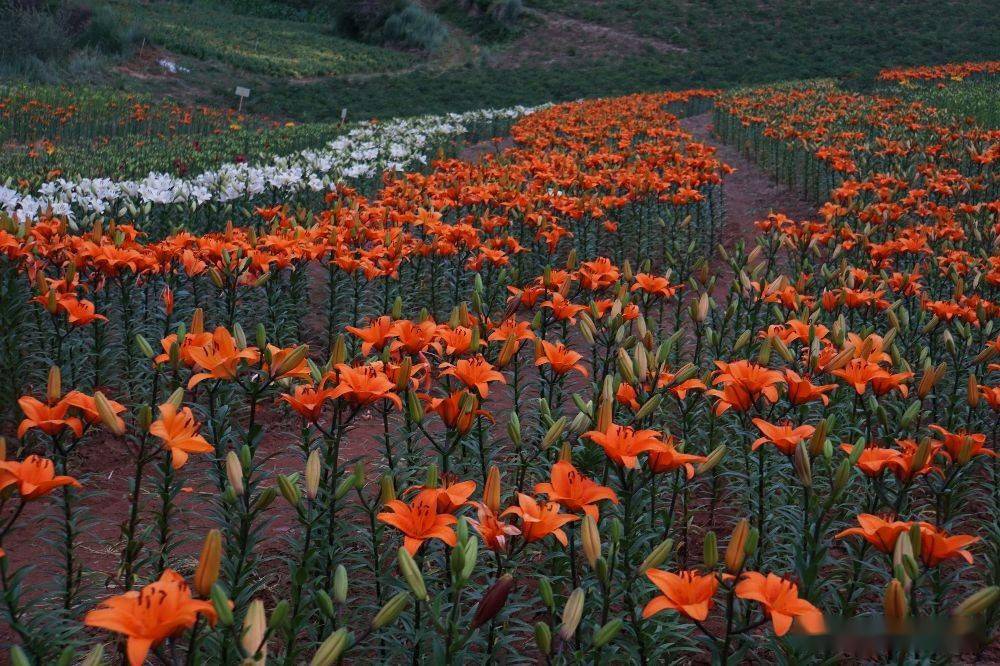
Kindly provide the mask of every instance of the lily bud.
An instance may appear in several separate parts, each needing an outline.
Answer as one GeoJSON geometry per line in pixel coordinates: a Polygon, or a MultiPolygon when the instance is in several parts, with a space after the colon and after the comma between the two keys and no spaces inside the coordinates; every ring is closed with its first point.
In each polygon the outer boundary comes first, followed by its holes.
{"type": "Polygon", "coordinates": [[[981,398],[978,381],[974,373],[970,372],[967,381],[967,403],[970,407],[975,408],[979,405],[981,398]]]}
{"type": "Polygon", "coordinates": [[[759,541],[759,531],[755,528],[751,528],[748,535],[744,548],[745,555],[749,557],[754,555],[759,541]]]}
{"type": "Polygon", "coordinates": [[[927,396],[946,371],[946,367],[943,363],[934,368],[929,367],[926,369],[917,389],[918,396],[922,401],[927,396]]]}
{"type": "Polygon", "coordinates": [[[423,403],[419,398],[416,393],[412,391],[408,391],[406,395],[407,401],[407,408],[409,417],[413,422],[418,424],[422,422],[425,415],[423,403]]]}
{"type": "Polygon", "coordinates": [[[415,598],[419,601],[425,601],[428,597],[424,580],[421,571],[413,558],[406,549],[401,547],[398,552],[398,562],[403,575],[415,598]]]}
{"type": "Polygon", "coordinates": [[[506,339],[498,355],[497,361],[497,365],[500,369],[504,368],[511,362],[519,348],[519,343],[515,335],[511,334],[506,339]]]}
{"type": "Polygon", "coordinates": [[[597,558],[601,556],[601,544],[599,530],[596,522],[593,517],[585,514],[582,524],[581,530],[582,548],[586,559],[592,570],[596,565],[597,558]]]}
{"type": "Polygon", "coordinates": [[[850,461],[844,458],[835,473],[832,483],[832,490],[835,497],[839,497],[845,488],[850,478],[851,470],[851,466],[850,461]]]}
{"type": "Polygon", "coordinates": [[[241,644],[249,659],[243,663],[258,666],[266,665],[267,648],[264,640],[267,629],[267,620],[263,602],[256,598],[250,603],[243,625],[243,633],[241,644]]]}
{"type": "Polygon", "coordinates": [[[727,453],[727,447],[724,445],[718,445],[706,458],[706,460],[698,464],[695,468],[695,473],[699,475],[708,472],[719,464],[727,453]]]}
{"type": "Polygon", "coordinates": [[[395,390],[398,392],[402,392],[406,390],[409,385],[412,369],[412,361],[409,357],[405,357],[398,367],[395,379],[395,390]]]}
{"type": "Polygon", "coordinates": [[[655,411],[663,400],[663,394],[656,394],[644,403],[636,413],[635,418],[636,421],[640,421],[644,419],[655,411]]]}
{"type": "Polygon", "coordinates": [[[596,631],[593,640],[593,647],[600,648],[611,642],[617,635],[623,627],[623,621],[619,618],[615,618],[607,623],[596,631]]]}
{"type": "Polygon", "coordinates": [[[346,342],[343,334],[338,335],[332,348],[329,362],[332,368],[333,367],[344,362],[346,358],[346,342]]]}
{"type": "Polygon", "coordinates": [[[79,664],[79,666],[101,666],[104,662],[103,658],[104,654],[104,644],[97,644],[87,653],[79,664]]]}
{"type": "Polygon", "coordinates": [[[804,488],[808,489],[812,487],[812,480],[811,463],[809,455],[804,442],[799,442],[795,449],[793,456],[793,468],[798,479],[804,488]]]}
{"type": "Polygon", "coordinates": [[[953,615],[961,617],[969,617],[984,612],[989,609],[1000,600],[1000,587],[996,586],[992,586],[981,589],[968,597],[955,608],[953,615]]]}
{"type": "Polygon", "coordinates": [[[598,405],[597,417],[595,425],[595,430],[606,433],[612,422],[613,403],[611,399],[602,397],[598,405]]]}
{"type": "Polygon", "coordinates": [[[149,359],[153,359],[156,355],[150,344],[141,334],[137,334],[135,339],[137,347],[138,347],[141,353],[149,359]]]}
{"type": "Polygon", "coordinates": [[[916,472],[924,468],[928,461],[930,454],[930,438],[925,438],[920,442],[911,462],[910,472],[916,472]]]}
{"type": "Polygon", "coordinates": [[[338,604],[342,605],[347,602],[348,586],[348,575],[345,567],[341,564],[336,567],[334,575],[333,588],[333,601],[338,604]]]}
{"type": "Polygon", "coordinates": [[[9,661],[12,666],[31,666],[31,662],[27,655],[21,647],[17,645],[13,645],[9,652],[9,661]]]}
{"type": "Polygon", "coordinates": [[[272,631],[283,628],[287,622],[290,609],[289,603],[285,600],[281,600],[275,605],[268,623],[268,628],[272,631]]]}
{"type": "Polygon", "coordinates": [[[713,569],[718,562],[718,555],[717,538],[714,531],[710,531],[704,536],[703,547],[703,560],[706,569],[713,569]]]}
{"type": "Polygon", "coordinates": [[[438,470],[436,464],[432,464],[428,466],[424,487],[431,489],[437,488],[439,484],[438,470]]]}
{"type": "Polygon", "coordinates": [[[335,666],[352,642],[352,637],[346,628],[341,628],[333,633],[321,644],[313,658],[310,662],[310,666],[335,666]]]}
{"type": "Polygon", "coordinates": [[[810,440],[808,452],[812,455],[816,456],[820,455],[823,451],[824,446],[829,429],[829,420],[823,419],[818,424],[810,440]]]}
{"type": "Polygon", "coordinates": [[[648,570],[660,566],[669,556],[674,547],[674,543],[673,539],[669,538],[663,541],[654,548],[646,557],[639,566],[639,573],[644,573],[648,570]]]}
{"type": "Polygon", "coordinates": [[[96,391],[94,394],[94,404],[97,408],[97,413],[101,418],[101,422],[113,435],[120,436],[125,433],[125,424],[115,415],[115,411],[111,408],[111,404],[101,391],[96,391]]]}
{"type": "Polygon", "coordinates": [[[516,412],[511,412],[509,418],[507,429],[508,436],[516,447],[520,447],[522,443],[520,421],[516,412]]]}
{"type": "Polygon", "coordinates": [[[554,597],[551,584],[545,576],[538,579],[539,595],[545,605],[550,611],[554,611],[555,606],[554,597]]]}
{"type": "Polygon", "coordinates": [[[478,606],[470,626],[475,629],[495,618],[504,607],[514,582],[511,574],[504,574],[485,592],[478,606]]]}
{"type": "Polygon", "coordinates": [[[391,474],[384,474],[380,480],[380,490],[379,503],[383,506],[396,499],[396,495],[393,478],[391,474]]]}
{"type": "Polygon", "coordinates": [[[217,529],[211,529],[206,536],[200,555],[194,577],[194,588],[199,597],[206,598],[211,594],[211,589],[218,579],[222,552],[222,541],[221,532],[217,529]]]}
{"type": "Polygon", "coordinates": [[[908,605],[904,588],[900,581],[894,578],[889,583],[885,591],[883,604],[886,622],[890,630],[894,632],[900,630],[908,613],[908,605]]]}
{"type": "Polygon", "coordinates": [[[50,405],[58,402],[62,398],[61,373],[58,366],[51,366],[48,375],[47,388],[46,397],[50,405]]]}
{"type": "Polygon", "coordinates": [[[547,655],[551,652],[551,630],[548,624],[540,621],[535,624],[534,629],[535,640],[539,650],[542,654],[547,655]]]}
{"type": "Polygon", "coordinates": [[[727,547],[725,555],[725,565],[728,572],[735,575],[742,568],[746,555],[745,550],[750,531],[750,525],[748,520],[744,518],[734,528],[727,547]]]}
{"type": "Polygon", "coordinates": [[[238,457],[234,451],[229,451],[226,457],[226,469],[227,479],[236,496],[241,496],[245,493],[243,479],[243,469],[238,457]]]}
{"type": "Polygon", "coordinates": [[[211,587],[210,595],[213,607],[215,611],[219,623],[224,626],[229,626],[233,624],[232,605],[226,594],[220,585],[216,584],[211,587]]]}
{"type": "Polygon", "coordinates": [[[501,499],[501,482],[499,469],[494,465],[490,467],[484,487],[483,494],[483,503],[494,513],[498,513],[501,499]]]}
{"type": "Polygon", "coordinates": [[[561,436],[567,424],[567,420],[565,416],[558,419],[547,431],[540,445],[543,450],[546,449],[558,440],[561,436]]]}
{"type": "Polygon", "coordinates": [[[310,454],[306,463],[304,476],[305,480],[306,494],[309,499],[315,499],[318,493],[322,472],[322,466],[319,451],[314,449],[310,454]]]}
{"type": "Polygon", "coordinates": [[[398,616],[406,609],[410,601],[410,594],[406,592],[400,592],[389,600],[378,612],[373,618],[371,622],[371,627],[376,630],[380,629],[395,621],[398,616]]]}
{"type": "Polygon", "coordinates": [[[559,635],[564,641],[568,641],[575,633],[582,619],[585,600],[585,591],[581,588],[575,588],[565,604],[562,616],[562,623],[559,630],[559,635]]]}
{"type": "Polygon", "coordinates": [[[308,355],[309,347],[306,343],[295,348],[283,361],[278,367],[274,369],[273,373],[275,377],[280,377],[296,368],[308,355]]]}
{"type": "Polygon", "coordinates": [[[289,476],[285,475],[278,475],[278,484],[279,490],[288,503],[293,507],[298,507],[301,498],[299,490],[297,486],[289,476]]]}

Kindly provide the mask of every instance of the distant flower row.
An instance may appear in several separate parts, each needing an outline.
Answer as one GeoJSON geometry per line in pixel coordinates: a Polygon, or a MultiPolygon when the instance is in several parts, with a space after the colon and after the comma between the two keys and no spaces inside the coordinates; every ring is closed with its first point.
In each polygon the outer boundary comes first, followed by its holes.
{"type": "Polygon", "coordinates": [[[885,69],[880,72],[878,79],[903,83],[915,80],[934,81],[949,79],[960,81],[974,75],[991,75],[1000,74],[1000,61],[987,61],[983,62],[970,62],[918,67],[885,69]]]}
{"type": "Polygon", "coordinates": [[[193,209],[209,203],[227,203],[243,198],[251,200],[265,194],[326,191],[344,179],[362,181],[375,178],[385,171],[399,171],[427,163],[433,154],[450,140],[468,133],[475,127],[514,119],[534,110],[521,106],[391,120],[387,122],[360,124],[320,149],[304,150],[291,155],[275,157],[269,164],[228,163],[190,178],[152,172],[140,180],[117,181],[106,178],[85,178],[75,181],[60,178],[46,182],[35,194],[26,194],[0,185],[0,211],[19,219],[35,219],[47,212],[76,221],[91,215],[115,215],[116,209],[151,207],[155,205],[185,204],[193,209]]]}

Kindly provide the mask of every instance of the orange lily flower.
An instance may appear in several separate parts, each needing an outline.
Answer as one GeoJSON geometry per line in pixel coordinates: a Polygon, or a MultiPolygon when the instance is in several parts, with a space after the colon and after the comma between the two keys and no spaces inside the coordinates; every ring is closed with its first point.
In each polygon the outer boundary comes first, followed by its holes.
{"type": "Polygon", "coordinates": [[[633,470],[638,467],[638,455],[648,452],[666,452],[667,448],[660,439],[660,433],[654,430],[637,430],[631,427],[611,423],[606,432],[596,431],[585,432],[583,436],[590,439],[603,448],[610,459],[617,464],[633,470]]]}
{"type": "Polygon", "coordinates": [[[598,500],[610,500],[617,505],[619,499],[612,489],[601,485],[583,475],[569,462],[560,462],[554,463],[550,471],[551,483],[537,483],[534,489],[536,493],[547,495],[550,501],[557,502],[569,511],[581,511],[597,520],[599,517],[598,500]]]}
{"type": "Polygon", "coordinates": [[[665,298],[669,298],[675,295],[682,285],[671,285],[668,279],[664,277],[645,273],[639,273],[635,275],[635,283],[631,286],[630,291],[635,291],[640,290],[652,296],[659,296],[665,298]]]}
{"type": "Polygon", "coordinates": [[[788,632],[794,620],[808,633],[813,634],[824,632],[825,626],[822,612],[808,601],[799,597],[797,585],[772,573],[766,575],[756,572],[746,572],[736,586],[735,595],[742,599],[759,602],[763,607],[764,613],[769,616],[773,624],[776,635],[780,637],[788,632]]]}
{"type": "Polygon", "coordinates": [[[213,626],[215,622],[216,614],[211,602],[194,599],[188,586],[181,575],[170,569],[166,569],[158,580],[137,591],[133,590],[106,600],[95,609],[88,612],[84,620],[86,626],[101,628],[127,636],[127,655],[130,666],[142,666],[151,648],[168,638],[194,626],[200,614],[213,626]]]}
{"type": "Polygon", "coordinates": [[[438,539],[450,546],[457,545],[457,535],[450,526],[457,523],[457,519],[451,513],[438,513],[438,492],[434,489],[420,491],[408,505],[400,500],[392,500],[385,505],[393,511],[377,514],[379,520],[400,530],[404,535],[404,546],[411,555],[415,555],[425,541],[434,538],[438,539]]]}
{"type": "Polygon", "coordinates": [[[912,372],[907,372],[892,374],[887,372],[885,376],[876,376],[871,379],[872,390],[876,396],[884,396],[895,389],[904,397],[908,396],[908,387],[903,383],[914,376],[912,372]]]}
{"type": "Polygon", "coordinates": [[[281,372],[272,376],[276,379],[288,379],[311,380],[310,368],[305,357],[300,360],[293,368],[282,369],[284,361],[296,350],[296,346],[284,349],[268,344],[267,349],[270,355],[270,362],[266,364],[265,370],[269,373],[281,372]]]}
{"type": "Polygon", "coordinates": [[[232,380],[236,377],[239,364],[243,361],[253,364],[259,360],[259,353],[257,349],[250,347],[243,349],[238,348],[235,339],[229,331],[221,326],[216,328],[213,334],[211,343],[204,347],[193,347],[190,352],[193,362],[207,372],[195,373],[189,380],[188,387],[192,388],[206,379],[232,380]]]}
{"type": "Polygon", "coordinates": [[[567,321],[571,324],[576,324],[576,315],[582,311],[587,309],[587,306],[575,304],[569,301],[559,293],[557,292],[551,295],[551,299],[542,303],[542,307],[550,308],[555,318],[561,321],[567,321]]]}
{"type": "Polygon", "coordinates": [[[160,439],[163,447],[170,451],[173,469],[179,469],[186,463],[189,453],[208,453],[214,450],[211,444],[198,434],[199,425],[196,421],[189,406],[179,410],[171,403],[167,402],[159,406],[159,419],[151,424],[149,428],[149,433],[160,439]]]}
{"type": "Polygon", "coordinates": [[[662,593],[650,600],[643,609],[643,618],[648,618],[664,610],[674,610],[693,620],[704,621],[707,617],[719,584],[717,576],[713,574],[701,575],[695,571],[681,571],[677,574],[657,569],[651,569],[646,572],[647,577],[662,593]]]}
{"type": "Polygon", "coordinates": [[[438,341],[434,344],[439,350],[443,342],[445,355],[454,356],[460,356],[469,352],[471,348],[472,338],[472,329],[463,326],[459,326],[452,328],[446,325],[440,325],[437,330],[438,341]]]}
{"type": "Polygon", "coordinates": [[[495,552],[506,552],[508,545],[508,537],[520,535],[522,531],[514,526],[500,521],[498,516],[483,503],[476,503],[478,520],[469,519],[469,522],[482,538],[487,548],[495,552]]]}
{"type": "MultiPolygon", "coordinates": [[[[101,417],[97,409],[95,399],[81,392],[73,390],[62,399],[71,406],[79,410],[87,423],[93,425],[101,423],[101,417]]],[[[119,428],[124,429],[124,420],[117,415],[126,411],[126,407],[118,402],[108,399],[108,403],[116,417],[116,421],[119,428]]]]}
{"type": "Polygon", "coordinates": [[[815,431],[814,426],[804,425],[793,428],[790,424],[772,424],[760,418],[754,418],[753,422],[764,435],[753,442],[751,449],[756,450],[766,443],[772,443],[783,453],[789,456],[793,455],[799,443],[811,437],[815,431]]]}
{"type": "Polygon", "coordinates": [[[506,384],[506,380],[503,374],[495,370],[491,364],[480,354],[470,359],[463,359],[454,364],[442,364],[441,376],[454,376],[468,387],[477,391],[481,397],[486,398],[489,394],[489,383],[496,381],[506,384]]]}
{"type": "Polygon", "coordinates": [[[871,514],[860,514],[857,518],[860,527],[849,528],[837,534],[835,538],[842,538],[852,535],[859,535],[879,550],[885,553],[892,553],[895,547],[896,542],[900,535],[907,532],[913,523],[903,521],[887,520],[871,514]]]}
{"type": "Polygon", "coordinates": [[[520,516],[522,523],[522,535],[526,542],[530,543],[541,539],[551,534],[564,546],[568,546],[568,539],[561,527],[567,523],[579,520],[578,516],[559,513],[560,505],[554,502],[539,503],[531,497],[522,493],[518,493],[518,505],[507,508],[500,517],[510,514],[520,516]]]}
{"type": "Polygon", "coordinates": [[[675,444],[678,440],[670,434],[663,443],[666,450],[649,452],[648,463],[651,472],[658,474],[668,472],[683,468],[688,479],[692,479],[695,473],[694,463],[706,462],[707,456],[688,454],[678,451],[675,444]]]}
{"type": "Polygon", "coordinates": [[[488,412],[478,409],[478,398],[464,389],[452,393],[446,398],[423,397],[428,401],[428,411],[438,414],[447,427],[454,429],[464,435],[470,431],[476,415],[482,415],[491,418],[488,412]],[[473,408],[463,414],[462,405],[465,395],[471,396],[473,408]]]}
{"type": "Polygon", "coordinates": [[[83,434],[83,424],[80,419],[66,416],[68,409],[72,406],[65,397],[51,406],[30,396],[23,396],[17,400],[26,417],[20,424],[17,432],[18,438],[23,438],[26,432],[33,428],[37,428],[51,436],[57,435],[65,428],[70,428],[78,438],[83,434]]]}
{"type": "Polygon", "coordinates": [[[354,367],[341,363],[336,366],[335,380],[338,384],[330,390],[329,397],[334,399],[342,397],[351,404],[357,406],[363,406],[372,404],[381,400],[388,400],[394,403],[398,408],[402,409],[402,402],[399,396],[393,392],[396,384],[378,368],[371,366],[354,367]]]}
{"type": "Polygon", "coordinates": [[[762,397],[773,404],[778,398],[777,386],[785,382],[781,373],[745,360],[730,363],[716,360],[717,370],[712,383],[724,385],[722,390],[712,389],[705,394],[718,397],[719,401],[714,409],[719,416],[730,408],[734,408],[738,411],[747,411],[762,397]]]}
{"type": "Polygon", "coordinates": [[[439,513],[452,513],[468,503],[468,499],[476,489],[477,485],[475,481],[459,481],[457,476],[450,472],[441,476],[441,485],[435,488],[426,488],[422,486],[415,486],[413,490],[433,492],[437,494],[438,500],[437,509],[439,513]]]}
{"type": "Polygon", "coordinates": [[[926,566],[931,567],[936,566],[946,560],[960,557],[970,564],[974,562],[972,555],[965,547],[979,541],[980,537],[968,535],[950,535],[929,523],[923,522],[920,525],[921,540],[920,557],[926,566]]]}
{"type": "MultiPolygon", "coordinates": [[[[893,449],[877,446],[866,446],[858,460],[856,466],[867,476],[875,478],[880,476],[888,468],[901,465],[900,452],[893,449]]],[[[843,443],[840,448],[849,455],[853,449],[853,445],[843,443]]]]}
{"type": "Polygon", "coordinates": [[[577,362],[582,359],[582,355],[568,348],[562,343],[553,344],[541,339],[540,346],[542,354],[536,360],[535,366],[551,365],[553,372],[558,375],[564,375],[573,370],[580,372],[585,377],[589,377],[589,372],[583,365],[577,362]]]}
{"type": "Polygon", "coordinates": [[[300,385],[295,387],[291,394],[282,394],[279,399],[287,403],[292,409],[309,422],[314,423],[318,421],[327,401],[331,396],[331,389],[318,389],[314,387],[300,385]]]}
{"type": "Polygon", "coordinates": [[[105,316],[96,313],[95,306],[93,302],[86,300],[79,300],[74,296],[70,296],[59,299],[59,304],[65,311],[67,315],[67,320],[71,325],[80,326],[84,326],[89,324],[96,320],[108,320],[105,316]]]}
{"type": "Polygon", "coordinates": [[[82,485],[75,479],[69,476],[55,475],[55,467],[52,461],[37,455],[30,455],[23,462],[11,461],[0,461],[0,490],[16,484],[20,496],[25,500],[34,500],[46,495],[56,488],[70,485],[78,488],[82,485]]]}
{"type": "Polygon", "coordinates": [[[840,378],[855,389],[858,394],[864,394],[869,383],[877,379],[884,381],[890,380],[891,375],[876,363],[860,358],[853,358],[845,367],[835,370],[831,374],[840,378]]]}
{"type": "Polygon", "coordinates": [[[986,435],[982,433],[970,433],[963,431],[953,433],[938,425],[930,425],[931,430],[937,431],[943,438],[942,447],[952,461],[959,461],[964,455],[966,459],[983,454],[990,457],[996,457],[997,453],[985,447],[986,435]]]}
{"type": "Polygon", "coordinates": [[[367,357],[373,349],[380,353],[395,335],[396,325],[388,315],[375,318],[368,327],[362,328],[347,325],[346,330],[357,337],[362,341],[362,354],[367,357]]]}
{"type": "Polygon", "coordinates": [[[424,351],[433,341],[437,331],[437,326],[431,318],[420,323],[416,323],[409,320],[396,321],[391,332],[396,338],[391,345],[391,351],[402,349],[406,354],[414,355],[424,351]]]}
{"type": "Polygon", "coordinates": [[[807,377],[803,377],[790,370],[785,368],[784,377],[787,388],[787,395],[791,404],[798,406],[816,400],[821,400],[824,405],[828,405],[830,399],[826,394],[836,388],[837,384],[815,385],[807,377]]]}

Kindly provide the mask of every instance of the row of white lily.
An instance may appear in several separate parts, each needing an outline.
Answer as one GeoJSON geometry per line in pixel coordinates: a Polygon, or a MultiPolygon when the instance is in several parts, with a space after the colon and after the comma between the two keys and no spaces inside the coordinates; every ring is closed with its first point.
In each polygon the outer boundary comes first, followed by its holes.
{"type": "Polygon", "coordinates": [[[35,194],[28,194],[0,185],[0,211],[18,220],[33,220],[44,214],[64,216],[72,222],[104,215],[124,214],[126,210],[143,210],[148,213],[154,206],[185,205],[191,210],[207,204],[232,202],[241,199],[252,202],[265,194],[285,195],[305,191],[320,192],[330,190],[339,182],[357,182],[379,177],[383,172],[411,169],[427,163],[439,147],[468,133],[474,128],[512,120],[532,112],[535,108],[517,107],[425,116],[359,124],[319,149],[307,149],[291,155],[276,157],[268,164],[227,163],[189,179],[152,171],[144,179],[116,181],[105,178],[88,178],[72,181],[60,178],[46,182],[35,194]]]}

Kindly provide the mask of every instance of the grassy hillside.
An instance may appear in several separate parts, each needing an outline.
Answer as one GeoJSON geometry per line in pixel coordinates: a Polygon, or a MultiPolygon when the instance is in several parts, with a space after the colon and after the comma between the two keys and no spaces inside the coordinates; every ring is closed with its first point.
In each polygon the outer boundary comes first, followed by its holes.
{"type": "MultiPolygon", "coordinates": [[[[88,3],[100,29],[81,36],[69,28],[35,48],[21,48],[0,62],[9,75],[75,84],[82,81],[184,101],[229,106],[235,84],[253,88],[248,110],[294,120],[332,120],[347,106],[353,117],[403,115],[695,85],[715,86],[822,76],[867,75],[882,66],[998,58],[1000,18],[991,0],[878,3],[854,0],[496,0],[72,0],[88,3]]],[[[40,33],[10,26],[7,45],[40,33]]],[[[23,0],[41,7],[74,6],[66,2],[23,0]]],[[[72,23],[64,9],[61,21],[72,23]]]]}

